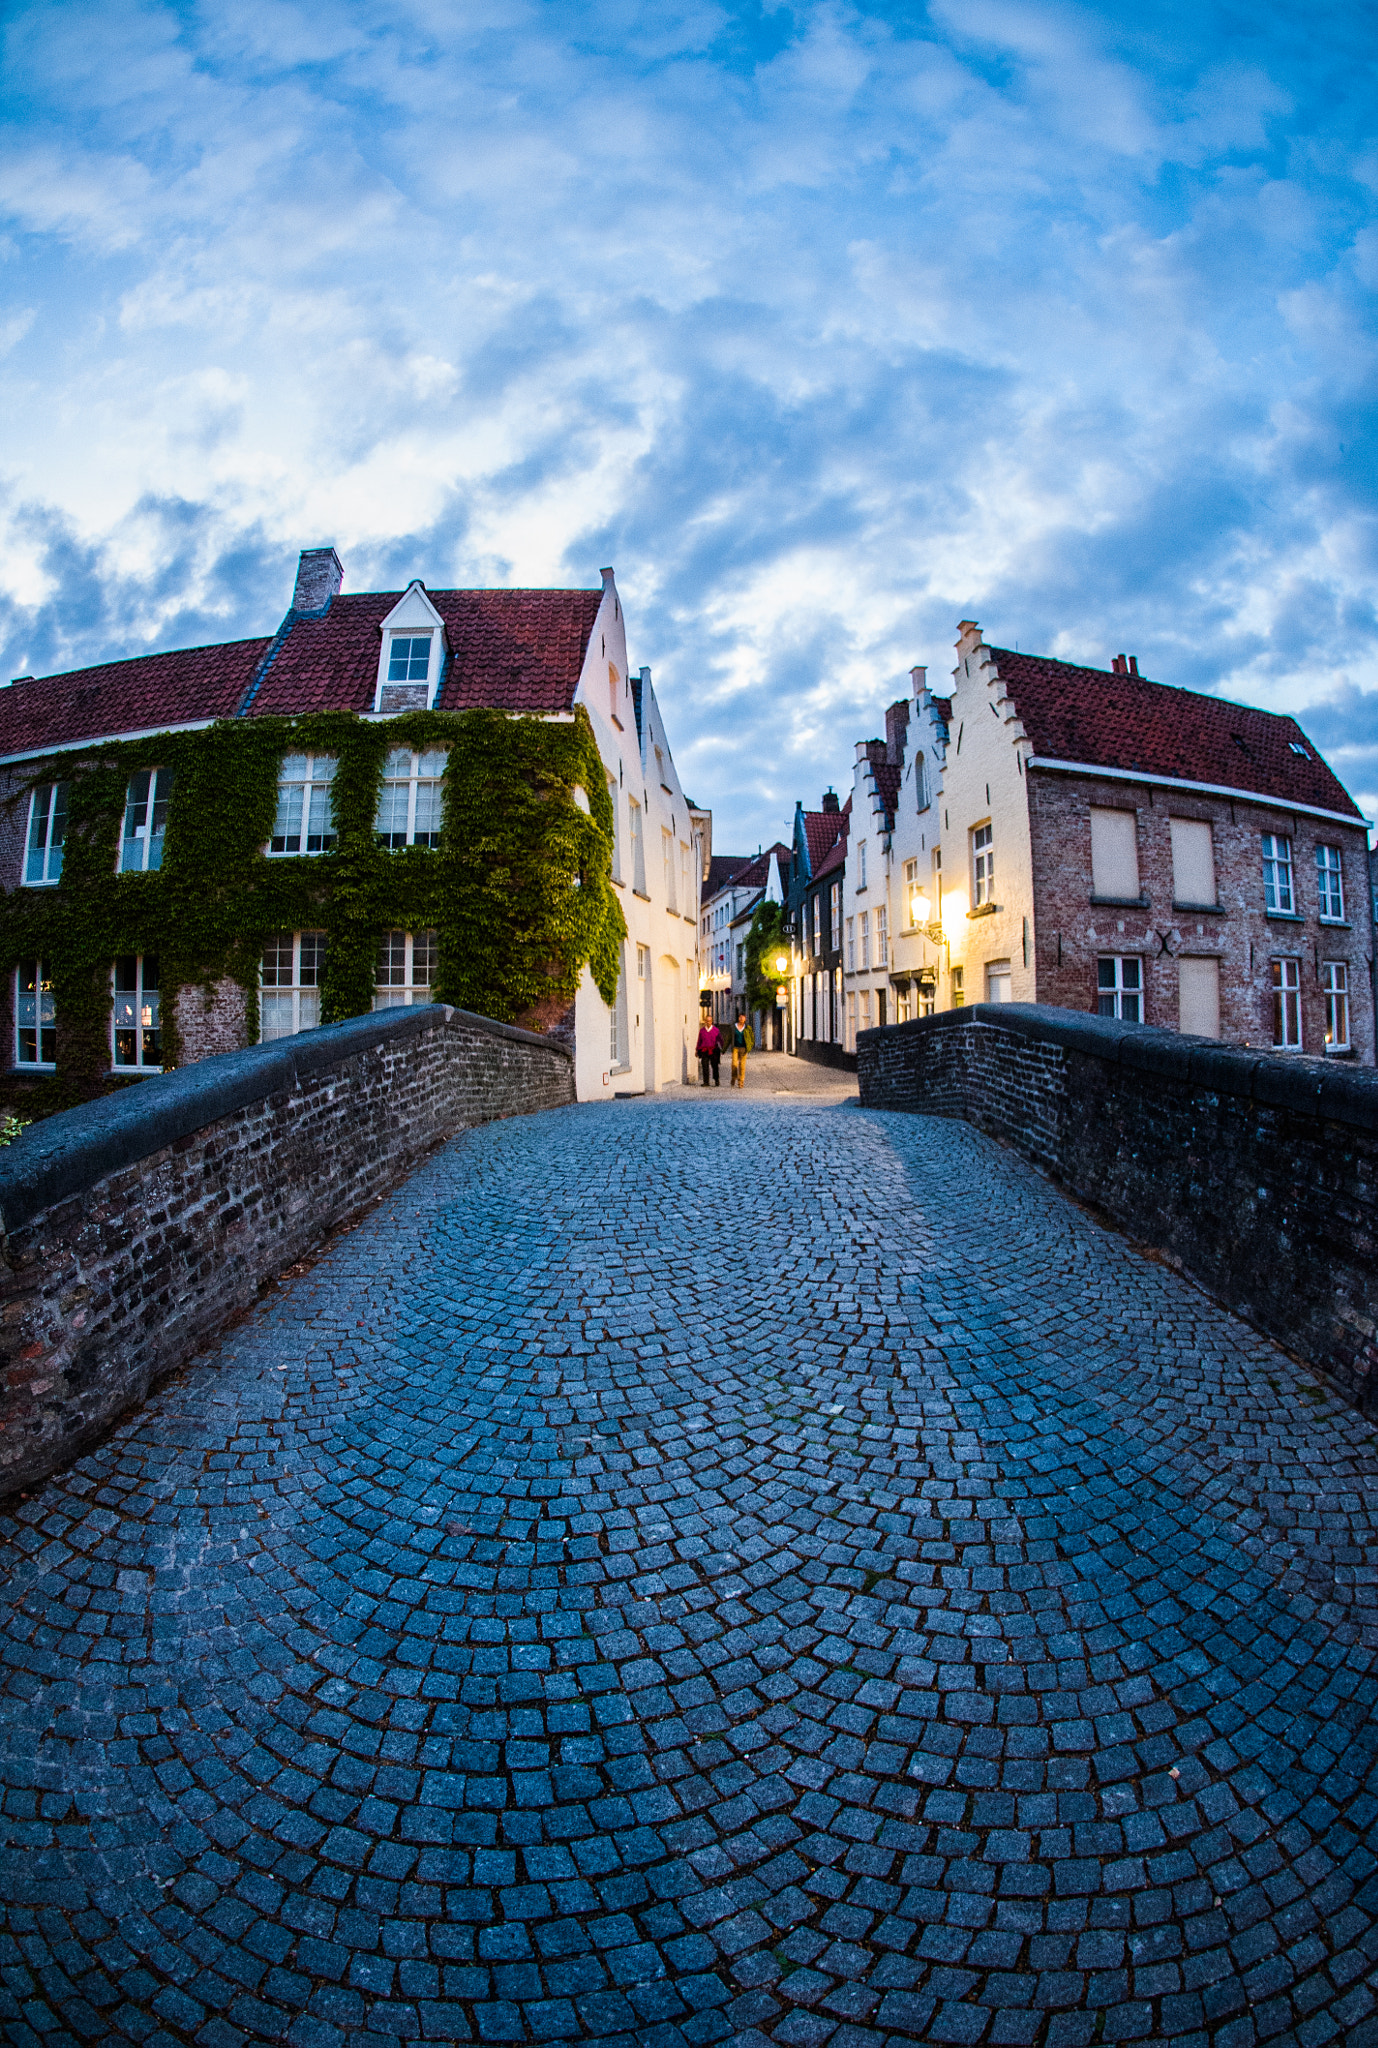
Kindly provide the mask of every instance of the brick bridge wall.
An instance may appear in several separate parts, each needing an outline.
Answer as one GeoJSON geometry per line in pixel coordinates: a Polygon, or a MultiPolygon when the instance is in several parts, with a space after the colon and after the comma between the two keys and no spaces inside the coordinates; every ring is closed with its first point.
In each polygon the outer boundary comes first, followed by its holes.
{"type": "Polygon", "coordinates": [[[867,1107],[962,1117],[1023,1152],[1078,1198],[1091,1202],[1246,1318],[1323,1370],[1364,1414],[1378,1414],[1378,1072],[1337,1063],[1256,1052],[1038,1005],[981,1005],[858,1035],[860,1101],[867,1107]]]}
{"type": "Polygon", "coordinates": [[[0,1153],[0,1493],[43,1478],[91,1440],[257,1295],[268,1281],[400,1179],[434,1146],[470,1125],[574,1101],[573,1065],[568,1051],[536,1035],[440,1005],[392,1010],[198,1063],[45,1120],[0,1153]]]}

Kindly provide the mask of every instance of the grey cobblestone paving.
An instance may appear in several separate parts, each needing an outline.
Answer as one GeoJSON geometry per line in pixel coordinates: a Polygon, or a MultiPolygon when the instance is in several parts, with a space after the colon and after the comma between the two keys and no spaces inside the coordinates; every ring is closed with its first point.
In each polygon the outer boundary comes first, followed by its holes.
{"type": "Polygon", "coordinates": [[[888,2043],[1378,2043],[1378,1955],[1378,1439],[1290,1360],[965,1127],[756,1092],[566,1111],[467,1134],[86,1458],[7,1519],[0,2024],[6,2043],[389,2044],[408,2040],[876,2048],[888,2043]]]}

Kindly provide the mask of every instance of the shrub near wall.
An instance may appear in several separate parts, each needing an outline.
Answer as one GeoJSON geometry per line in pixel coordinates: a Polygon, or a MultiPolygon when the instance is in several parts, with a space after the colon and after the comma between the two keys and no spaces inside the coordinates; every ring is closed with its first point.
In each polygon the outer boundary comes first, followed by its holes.
{"type": "Polygon", "coordinates": [[[858,1035],[858,1077],[863,1106],[961,1117],[1022,1151],[1079,1197],[1098,1206],[1140,1240],[1158,1248],[1231,1307],[1324,1370],[1365,1414],[1378,1414],[1378,1071],[1255,1052],[1040,1005],[980,1005],[858,1035]]]}
{"type": "Polygon", "coordinates": [[[403,1177],[427,1152],[459,1130],[496,1118],[573,1102],[573,1060],[549,1039],[463,1012],[434,1005],[389,1011],[212,1059],[43,1121],[0,1152],[0,1494],[47,1476],[259,1293],[260,1286],[403,1177]]]}

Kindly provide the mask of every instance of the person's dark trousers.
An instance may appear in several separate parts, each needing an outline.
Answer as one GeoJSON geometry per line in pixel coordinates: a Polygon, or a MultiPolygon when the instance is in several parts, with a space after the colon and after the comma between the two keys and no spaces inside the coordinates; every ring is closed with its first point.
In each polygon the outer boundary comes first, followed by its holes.
{"type": "MultiPolygon", "coordinates": [[[[698,1057],[701,1075],[701,1086],[709,1086],[710,1055],[701,1053],[698,1057]]],[[[711,1063],[716,1067],[716,1060],[711,1063]]]]}
{"type": "Polygon", "coordinates": [[[720,1086],[720,1070],[721,1050],[717,1049],[711,1054],[712,1080],[715,1087],[720,1086]]]}

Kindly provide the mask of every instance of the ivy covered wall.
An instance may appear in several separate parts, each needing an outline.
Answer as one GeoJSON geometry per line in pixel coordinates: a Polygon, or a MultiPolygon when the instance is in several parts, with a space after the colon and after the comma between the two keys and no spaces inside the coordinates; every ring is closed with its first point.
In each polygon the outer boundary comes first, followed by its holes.
{"type": "Polygon", "coordinates": [[[257,1037],[258,971],[265,940],[279,933],[318,928],[328,934],[321,1021],[334,1022],[371,1009],[379,935],[391,929],[437,930],[439,960],[433,997],[496,1018],[542,1029],[568,1009],[586,964],[606,1002],[614,1001],[625,922],[610,882],[613,822],[604,769],[587,715],[579,708],[571,719],[553,721],[486,710],[410,713],[376,722],[348,713],[220,721],[205,730],[100,745],[44,763],[10,800],[26,812],[29,789],[58,778],[70,785],[62,881],[52,888],[13,887],[0,900],[0,947],[7,979],[18,962],[39,957],[52,980],[57,1022],[57,1074],[7,1077],[3,1099],[32,1117],[87,1099],[111,1086],[111,964],[122,954],[159,956],[164,1066],[176,1065],[178,990],[230,977],[247,991],[250,1038],[257,1037]],[[447,750],[440,847],[387,850],[376,843],[375,822],[386,756],[399,748],[447,750]],[[336,847],[323,855],[267,857],[282,757],[306,751],[337,756],[333,796],[336,847]],[[135,771],[170,769],[174,780],[161,868],[155,873],[117,873],[127,789],[135,771]]]}

